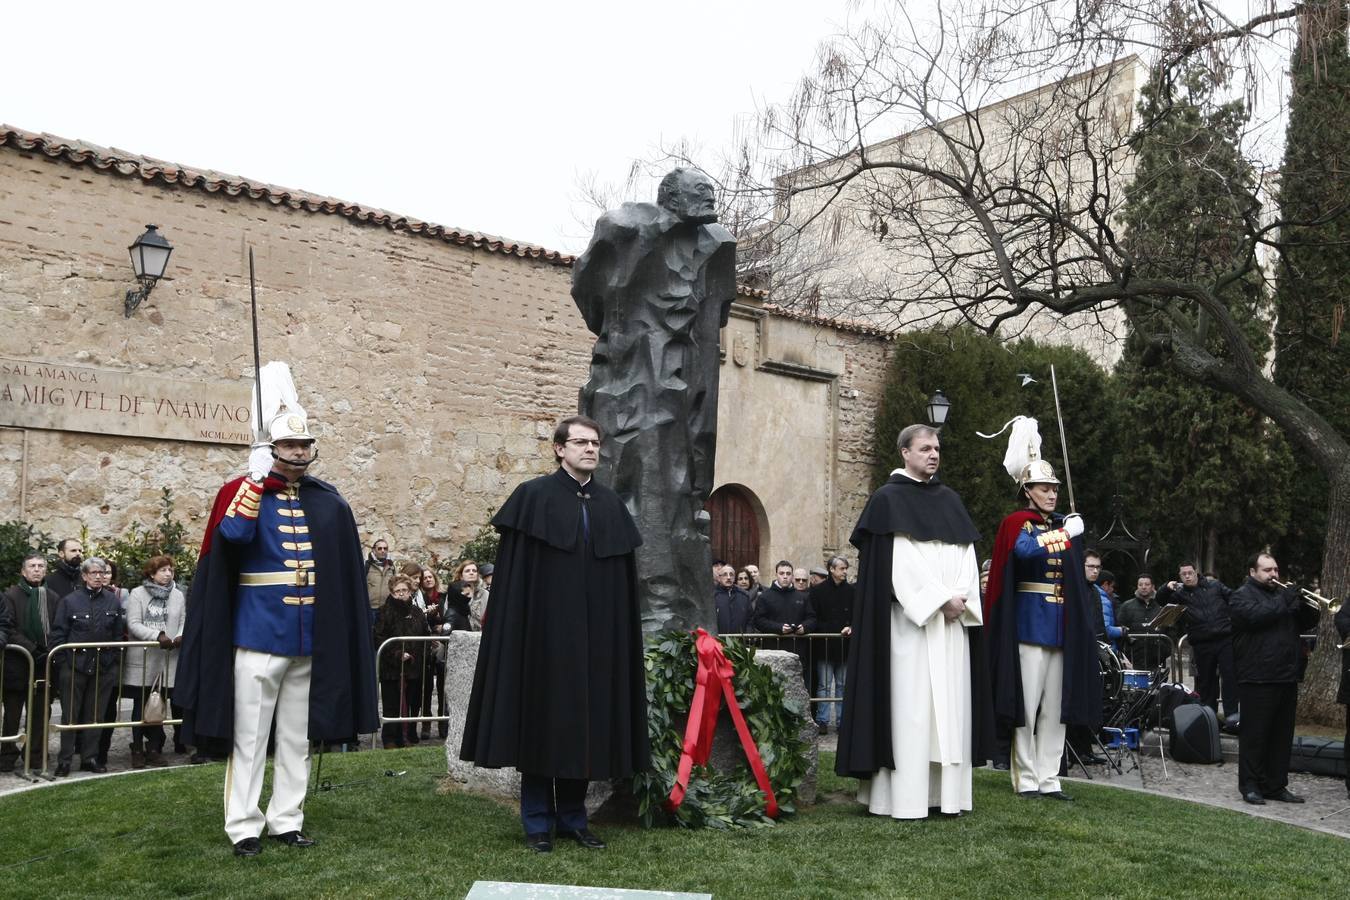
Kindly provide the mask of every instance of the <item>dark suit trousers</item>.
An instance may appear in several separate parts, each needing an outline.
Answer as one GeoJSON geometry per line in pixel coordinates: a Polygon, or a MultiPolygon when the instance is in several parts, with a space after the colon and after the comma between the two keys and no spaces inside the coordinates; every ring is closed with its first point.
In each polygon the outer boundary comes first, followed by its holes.
{"type": "Polygon", "coordinates": [[[1242,792],[1257,791],[1267,796],[1287,787],[1289,765],[1294,734],[1297,697],[1297,683],[1269,684],[1243,683],[1243,699],[1239,737],[1239,788],[1242,792]]]}
{"type": "Polygon", "coordinates": [[[589,781],[585,779],[567,779],[521,773],[521,819],[526,834],[552,833],[554,829],[575,831],[586,828],[588,822],[585,804],[585,797],[589,781]]]}
{"type": "Polygon", "coordinates": [[[1191,645],[1196,667],[1195,687],[1203,702],[1218,713],[1220,696],[1222,695],[1223,713],[1227,718],[1239,712],[1239,689],[1233,657],[1231,638],[1221,638],[1216,640],[1196,642],[1191,645]]]}

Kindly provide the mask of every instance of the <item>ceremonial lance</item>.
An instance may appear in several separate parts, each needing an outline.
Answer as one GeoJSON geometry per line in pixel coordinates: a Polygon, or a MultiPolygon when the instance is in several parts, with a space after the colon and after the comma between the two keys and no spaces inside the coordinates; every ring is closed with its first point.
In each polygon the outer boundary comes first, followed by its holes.
{"type": "Polygon", "coordinates": [[[255,366],[255,399],[256,421],[255,434],[257,443],[265,440],[261,395],[260,350],[253,248],[249,246],[249,257],[253,351],[255,366]]]}
{"type": "Polygon", "coordinates": [[[1076,508],[1071,475],[1065,430],[1058,392],[1054,364],[1050,368],[1052,383],[1052,389],[1055,405],[1064,463],[1065,484],[1068,495],[1071,514],[1076,512],[1076,508]]]}

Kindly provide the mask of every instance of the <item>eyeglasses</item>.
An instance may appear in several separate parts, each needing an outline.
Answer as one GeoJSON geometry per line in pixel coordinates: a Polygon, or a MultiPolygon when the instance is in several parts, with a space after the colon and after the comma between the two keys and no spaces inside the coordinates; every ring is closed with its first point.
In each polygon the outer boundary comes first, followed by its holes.
{"type": "Polygon", "coordinates": [[[582,439],[578,438],[565,440],[565,444],[577,447],[589,447],[598,448],[602,445],[600,440],[582,439]]]}

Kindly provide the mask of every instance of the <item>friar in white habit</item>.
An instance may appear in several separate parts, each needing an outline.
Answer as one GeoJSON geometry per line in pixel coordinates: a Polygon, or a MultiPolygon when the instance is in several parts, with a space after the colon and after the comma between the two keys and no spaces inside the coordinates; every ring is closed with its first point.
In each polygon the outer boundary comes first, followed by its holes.
{"type": "Polygon", "coordinates": [[[859,574],[836,766],[838,774],[861,779],[858,798],[873,814],[902,819],[922,819],[934,812],[955,816],[972,808],[972,768],[987,761],[993,723],[981,628],[983,621],[975,543],[979,535],[957,493],[939,482],[940,438],[935,428],[913,424],[900,432],[897,443],[904,464],[870,498],[850,540],[859,550],[859,574]]]}

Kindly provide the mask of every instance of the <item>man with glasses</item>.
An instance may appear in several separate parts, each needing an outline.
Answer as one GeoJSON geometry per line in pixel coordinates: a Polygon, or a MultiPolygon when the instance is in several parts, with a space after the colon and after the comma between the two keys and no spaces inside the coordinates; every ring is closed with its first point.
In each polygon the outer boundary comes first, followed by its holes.
{"type": "MultiPolygon", "coordinates": [[[[111,572],[107,563],[97,556],[83,559],[80,569],[83,585],[70,593],[58,603],[50,628],[50,646],[54,648],[65,643],[102,643],[122,641],[125,630],[124,615],[117,593],[107,588],[111,572]]],[[[61,700],[63,725],[94,723],[98,711],[107,709],[117,686],[121,649],[79,649],[62,651],[53,655],[51,669],[61,700]]],[[[82,771],[106,773],[106,766],[98,762],[100,729],[78,731],[82,771]]],[[[70,775],[77,731],[62,731],[56,776],[63,777],[70,775]]]]}
{"type": "Polygon", "coordinates": [[[521,818],[528,850],[550,852],[554,837],[571,839],[587,849],[602,849],[607,845],[589,830],[584,798],[590,780],[624,778],[649,766],[644,673],[634,550],[643,541],[621,498],[592,477],[599,462],[602,433],[598,423],[582,415],[561,420],[552,436],[558,471],[520,484],[491,521],[501,535],[491,616],[485,621],[460,754],[462,759],[487,768],[513,767],[521,773],[521,818]]]}

